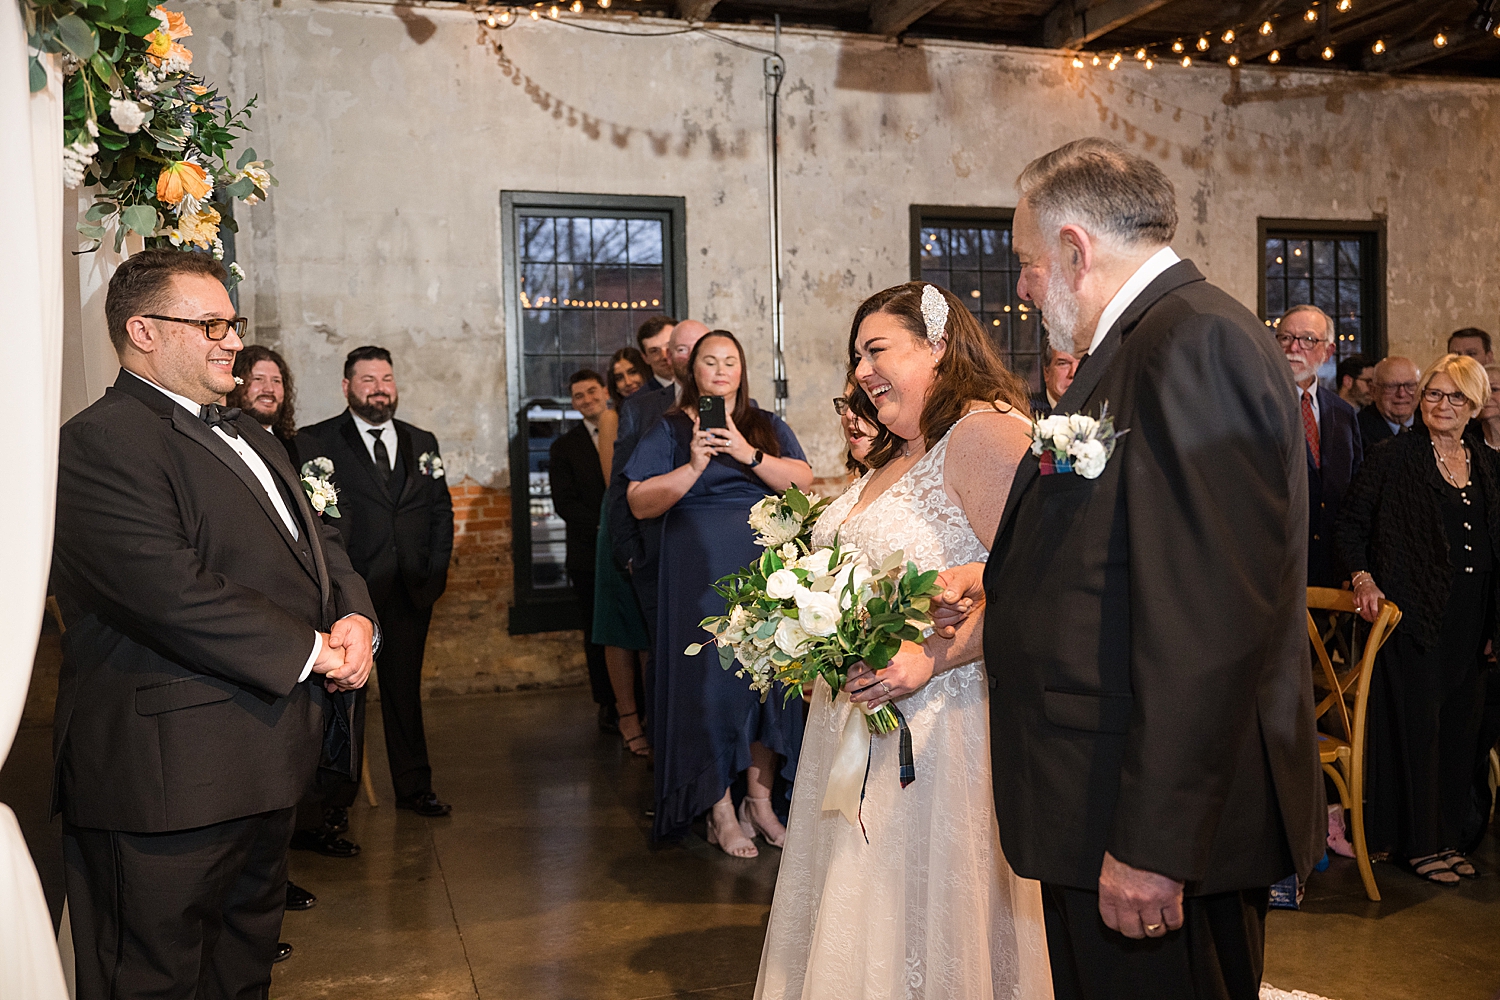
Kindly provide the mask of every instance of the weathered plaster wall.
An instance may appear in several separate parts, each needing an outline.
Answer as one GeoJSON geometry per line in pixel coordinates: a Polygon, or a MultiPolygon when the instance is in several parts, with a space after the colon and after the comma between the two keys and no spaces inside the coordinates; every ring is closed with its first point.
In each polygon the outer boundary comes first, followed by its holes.
{"type": "MultiPolygon", "coordinates": [[[[397,353],[403,416],[438,433],[455,484],[468,477],[494,499],[507,479],[507,413],[498,198],[502,189],[681,196],[686,198],[690,315],[740,332],[749,346],[757,395],[770,399],[766,180],[762,56],[700,34],[620,38],[541,20],[485,34],[466,9],[348,0],[192,0],[186,4],[197,66],[238,100],[260,96],[251,141],[282,181],[270,201],[245,213],[238,255],[250,274],[242,300],[258,341],[279,346],[295,367],[306,420],[337,412],[340,359],[350,347],[377,340],[397,353]]],[[[1010,207],[1017,173],[1033,157],[1077,136],[1105,135],[1157,159],[1177,185],[1183,217],[1175,247],[1253,308],[1256,297],[1256,218],[1388,219],[1388,331],[1392,349],[1427,362],[1455,326],[1500,324],[1500,176],[1500,84],[1213,68],[1075,69],[1058,54],[951,43],[902,45],[824,32],[784,32],[783,194],[790,420],[824,476],[838,473],[839,437],[827,400],[840,390],[847,320],[863,295],[908,278],[908,208],[913,203],[1010,207]]],[[[438,612],[492,637],[509,595],[507,574],[483,613],[471,598],[448,600],[438,612]]],[[[453,653],[453,669],[516,649],[495,637],[453,653]]],[[[769,31],[723,29],[738,42],[769,47],[769,31]]],[[[584,24],[630,31],[627,22],[592,19],[584,24]]],[[[675,22],[645,22],[636,31],[669,31],[675,22]]]]}
{"type": "MultiPolygon", "coordinates": [[[[225,0],[187,3],[198,65],[239,99],[259,94],[252,141],[282,180],[270,202],[250,210],[239,255],[251,273],[245,302],[260,341],[279,344],[296,366],[308,419],[337,410],[338,361],[349,347],[376,339],[399,354],[405,416],[438,432],[451,470],[487,484],[506,468],[505,368],[497,203],[502,189],[685,196],[687,202],[691,315],[746,334],[763,396],[770,393],[762,56],[698,34],[649,38],[604,36],[542,19],[488,34],[504,46],[497,56],[466,9],[338,0],[225,0]]],[[[903,46],[823,32],[785,32],[783,148],[786,298],[792,421],[824,472],[835,471],[837,442],[825,400],[840,388],[839,359],[850,313],[863,294],[907,278],[909,204],[1014,205],[1013,177],[1030,158],[1079,135],[1105,135],[1158,158],[1179,188],[1183,220],[1175,246],[1243,300],[1255,303],[1257,216],[1389,220],[1389,331],[1392,348],[1428,360],[1451,327],[1500,321],[1500,282],[1493,276],[1500,227],[1500,84],[1170,66],[1075,69],[1055,54],[948,43],[903,46]]],[[[734,39],[766,47],[769,32],[732,29],[734,39]]]]}

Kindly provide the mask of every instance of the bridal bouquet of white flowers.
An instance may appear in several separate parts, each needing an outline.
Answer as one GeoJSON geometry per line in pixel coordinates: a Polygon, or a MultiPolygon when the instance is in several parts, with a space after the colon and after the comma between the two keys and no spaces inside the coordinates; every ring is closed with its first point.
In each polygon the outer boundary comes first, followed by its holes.
{"type": "MultiPolygon", "coordinates": [[[[836,694],[843,688],[849,668],[862,660],[876,671],[887,666],[904,641],[921,642],[931,630],[930,601],[939,591],[936,570],[924,572],[897,550],[872,569],[859,549],[839,546],[811,549],[811,528],[822,508],[792,487],[785,496],[757,503],[749,522],[761,534],[757,541],[766,550],[758,561],[719,580],[714,589],[727,601],[725,614],[704,619],[701,627],[713,634],[722,666],[727,670],[738,661],[736,676],[745,677],[764,701],[774,682],[781,684],[786,700],[799,695],[821,675],[836,694]]],[[[898,715],[889,704],[865,715],[870,731],[888,734],[899,727],[898,715]]],[[[689,645],[686,655],[697,655],[708,643],[689,645]]]]}

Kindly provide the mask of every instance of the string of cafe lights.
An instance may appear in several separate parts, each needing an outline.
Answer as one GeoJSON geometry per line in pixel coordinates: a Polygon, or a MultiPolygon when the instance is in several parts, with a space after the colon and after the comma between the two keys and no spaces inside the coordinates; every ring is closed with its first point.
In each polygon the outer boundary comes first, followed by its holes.
{"type": "MultiPolygon", "coordinates": [[[[1217,53],[1223,64],[1232,68],[1242,65],[1244,61],[1239,53],[1239,44],[1244,38],[1273,43],[1279,33],[1284,35],[1288,24],[1315,23],[1327,13],[1347,14],[1353,10],[1356,0],[1314,0],[1299,14],[1287,12],[1192,35],[1184,35],[1165,41],[1115,49],[1076,53],[1071,60],[1073,68],[1100,67],[1113,71],[1128,59],[1140,64],[1145,70],[1153,70],[1159,65],[1173,62],[1188,69],[1198,60],[1212,60],[1217,53]],[[1222,56],[1225,48],[1229,49],[1227,56],[1222,56]]],[[[1477,24],[1483,19],[1482,29],[1500,38],[1500,22],[1487,12],[1492,4],[1481,3],[1474,20],[1477,24]]],[[[1436,49],[1444,48],[1450,43],[1448,29],[1441,29],[1432,36],[1431,43],[1436,49]]],[[[1268,64],[1278,65],[1283,59],[1282,47],[1274,46],[1262,55],[1268,64]]],[[[1338,54],[1334,46],[1328,42],[1318,53],[1324,61],[1332,61],[1338,54]]],[[[1373,54],[1379,55],[1388,50],[1384,38],[1377,38],[1369,48],[1373,54]]]]}

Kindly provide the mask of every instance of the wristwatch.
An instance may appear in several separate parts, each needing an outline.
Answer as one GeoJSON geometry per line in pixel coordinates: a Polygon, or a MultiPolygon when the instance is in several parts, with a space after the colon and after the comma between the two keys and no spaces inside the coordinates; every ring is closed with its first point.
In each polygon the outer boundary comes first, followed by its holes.
{"type": "Polygon", "coordinates": [[[752,460],[747,464],[746,468],[755,468],[763,461],[764,453],[762,449],[756,449],[752,460]]]}

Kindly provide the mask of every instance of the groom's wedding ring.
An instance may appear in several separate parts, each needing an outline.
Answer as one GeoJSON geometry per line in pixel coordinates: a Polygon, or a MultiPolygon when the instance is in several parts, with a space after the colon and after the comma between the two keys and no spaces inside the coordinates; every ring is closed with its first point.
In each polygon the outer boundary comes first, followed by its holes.
{"type": "Polygon", "coordinates": [[[1147,933],[1154,933],[1162,928],[1163,924],[1158,923],[1146,924],[1144,928],[1147,933]]]}

